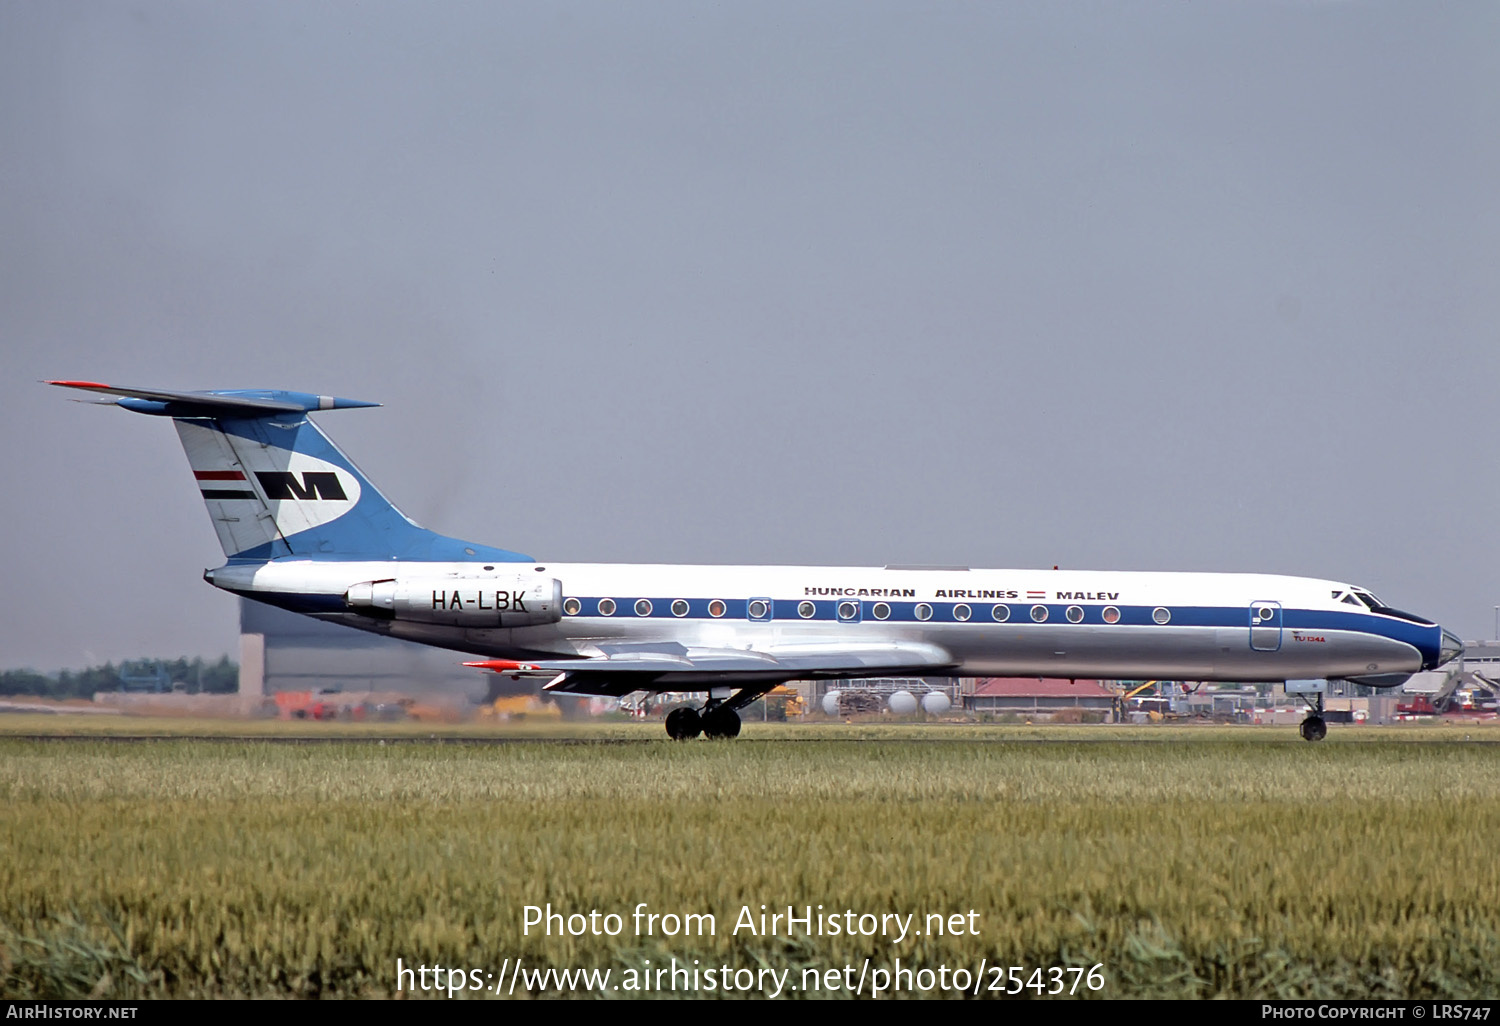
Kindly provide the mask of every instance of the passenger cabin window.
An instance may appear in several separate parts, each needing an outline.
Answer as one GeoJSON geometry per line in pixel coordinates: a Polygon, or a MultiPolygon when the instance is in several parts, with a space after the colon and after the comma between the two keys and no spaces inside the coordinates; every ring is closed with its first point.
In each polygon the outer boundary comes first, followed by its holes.
{"type": "Polygon", "coordinates": [[[634,608],[637,615],[642,617],[651,615],[652,609],[652,604],[649,599],[642,598],[636,602],[634,608]]]}
{"type": "Polygon", "coordinates": [[[598,604],[598,611],[601,616],[612,616],[616,610],[616,604],[611,598],[602,598],[598,604]]]}
{"type": "Polygon", "coordinates": [[[889,604],[880,601],[873,606],[871,612],[875,619],[880,620],[885,620],[890,616],[891,610],[889,604]]]}
{"type": "Polygon", "coordinates": [[[708,610],[712,617],[721,617],[725,615],[726,609],[725,603],[721,600],[714,599],[709,603],[708,610]]]}

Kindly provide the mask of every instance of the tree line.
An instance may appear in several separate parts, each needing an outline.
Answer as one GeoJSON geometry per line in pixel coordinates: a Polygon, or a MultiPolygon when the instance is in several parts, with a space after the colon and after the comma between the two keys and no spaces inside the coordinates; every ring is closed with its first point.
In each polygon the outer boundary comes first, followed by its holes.
{"type": "Polygon", "coordinates": [[[197,657],[162,660],[150,659],[124,661],[117,665],[112,662],[78,671],[63,670],[51,675],[28,669],[0,671],[0,695],[28,695],[55,698],[87,698],[100,691],[181,689],[191,693],[232,693],[238,690],[238,665],[226,655],[213,662],[197,657]]]}

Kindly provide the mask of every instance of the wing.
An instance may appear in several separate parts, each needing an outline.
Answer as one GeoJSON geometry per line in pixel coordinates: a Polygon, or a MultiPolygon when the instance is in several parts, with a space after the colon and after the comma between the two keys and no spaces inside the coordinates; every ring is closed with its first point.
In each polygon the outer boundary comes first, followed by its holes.
{"type": "Polygon", "coordinates": [[[469,666],[517,676],[549,676],[544,689],[551,692],[619,697],[635,691],[693,691],[716,687],[731,687],[760,693],[792,679],[842,679],[878,676],[937,675],[956,668],[951,654],[935,645],[897,642],[869,645],[794,644],[759,650],[696,648],[669,643],[601,644],[599,656],[526,662],[498,659],[465,663],[469,666]]]}

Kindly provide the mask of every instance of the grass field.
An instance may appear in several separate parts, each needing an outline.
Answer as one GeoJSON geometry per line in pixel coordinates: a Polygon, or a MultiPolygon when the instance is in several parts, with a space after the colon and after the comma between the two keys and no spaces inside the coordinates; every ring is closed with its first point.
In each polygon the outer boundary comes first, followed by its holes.
{"type": "Polygon", "coordinates": [[[1494,730],[1335,728],[1328,741],[1308,746],[1286,728],[803,727],[750,725],[740,742],[675,744],[659,738],[660,724],[520,730],[517,744],[452,743],[429,735],[492,737],[493,729],[296,724],[302,735],[347,738],[346,744],[277,744],[255,738],[184,739],[170,733],[243,734],[287,726],[13,716],[0,722],[0,996],[386,996],[396,991],[396,962],[494,971],[520,957],[528,968],[609,968],[615,974],[671,963],[790,970],[793,987],[804,969],[914,968],[1100,966],[1102,997],[1492,997],[1500,992],[1500,790],[1494,730]],[[979,936],[762,936],[732,929],[742,906],[866,913],[974,913],[979,936]],[[522,935],[523,906],[549,904],[561,913],[618,912],[625,926],[618,937],[522,935]],[[629,913],[641,902],[657,913],[713,913],[713,936],[636,936],[629,913]],[[162,736],[155,741],[41,740],[4,735],[91,732],[162,736]],[[576,744],[538,741],[562,729],[576,744]]]}

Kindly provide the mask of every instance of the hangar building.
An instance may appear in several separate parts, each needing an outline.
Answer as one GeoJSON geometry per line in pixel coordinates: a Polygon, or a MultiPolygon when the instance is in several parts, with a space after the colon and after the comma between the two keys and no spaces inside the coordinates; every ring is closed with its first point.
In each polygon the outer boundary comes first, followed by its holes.
{"type": "Polygon", "coordinates": [[[1110,715],[1114,709],[1116,694],[1096,680],[1029,677],[1025,678],[982,678],[976,681],[973,690],[964,694],[963,699],[965,710],[974,714],[1044,716],[1050,716],[1064,709],[1078,709],[1110,715]]]}
{"type": "Polygon", "coordinates": [[[464,654],[376,635],[284,611],[262,603],[241,599],[240,622],[240,694],[245,695],[271,695],[277,692],[398,692],[411,695],[461,695],[476,701],[484,699],[494,676],[463,667],[464,654]]]}

